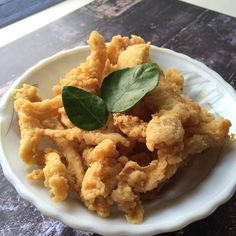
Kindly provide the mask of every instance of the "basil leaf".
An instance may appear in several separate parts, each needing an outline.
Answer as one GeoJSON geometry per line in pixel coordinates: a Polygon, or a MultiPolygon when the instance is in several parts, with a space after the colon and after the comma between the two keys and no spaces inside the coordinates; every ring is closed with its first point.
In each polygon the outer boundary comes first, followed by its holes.
{"type": "Polygon", "coordinates": [[[103,127],[106,122],[108,118],[108,114],[107,107],[103,100],[99,97],[82,89],[76,87],[70,86],[64,86],[62,92],[62,99],[66,114],[71,122],[76,126],[82,129],[87,130],[92,130],[103,127]]]}
{"type": "Polygon", "coordinates": [[[103,81],[101,89],[101,96],[107,105],[108,111],[111,112],[121,112],[127,110],[133,106],[145,96],[148,92],[152,90],[158,85],[160,74],[160,70],[157,64],[153,63],[147,63],[145,64],[139,65],[132,68],[127,68],[115,71],[108,75],[103,81]]]}

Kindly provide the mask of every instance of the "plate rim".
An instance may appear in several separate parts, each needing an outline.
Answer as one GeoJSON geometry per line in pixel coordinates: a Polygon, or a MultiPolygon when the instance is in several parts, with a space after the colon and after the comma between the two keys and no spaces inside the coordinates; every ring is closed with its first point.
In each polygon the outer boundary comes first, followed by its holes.
{"type": "MultiPolygon", "coordinates": [[[[105,229],[97,223],[90,225],[89,222],[85,223],[78,222],[76,223],[70,221],[61,215],[57,209],[53,208],[49,210],[43,206],[37,203],[37,199],[14,174],[14,173],[10,166],[4,153],[4,148],[1,138],[0,140],[0,163],[2,167],[4,175],[8,181],[12,184],[20,196],[31,203],[43,214],[59,220],[69,226],[73,228],[81,229],[82,230],[95,232],[104,235],[116,236],[121,235],[140,235],[140,233],[147,236],[167,232],[177,231],[191,223],[209,216],[217,208],[231,198],[236,189],[236,179],[230,182],[231,184],[226,186],[224,190],[216,197],[214,202],[209,202],[208,207],[200,208],[192,214],[186,214],[186,217],[181,218],[182,221],[169,222],[169,224],[161,227],[156,224],[141,224],[141,227],[127,229],[123,230],[121,225],[112,226],[105,229]]],[[[3,96],[0,101],[0,132],[2,132],[2,125],[4,118],[3,113],[11,97],[12,90],[17,87],[32,74],[41,68],[63,57],[89,50],[89,46],[78,46],[67,50],[63,50],[40,61],[24,72],[19,78],[14,81],[7,92],[3,96]]],[[[216,79],[226,90],[235,101],[236,103],[236,93],[233,87],[229,84],[216,72],[211,69],[201,62],[186,55],[172,50],[151,45],[151,49],[157,53],[161,51],[165,53],[179,57],[202,69],[216,79]]]]}

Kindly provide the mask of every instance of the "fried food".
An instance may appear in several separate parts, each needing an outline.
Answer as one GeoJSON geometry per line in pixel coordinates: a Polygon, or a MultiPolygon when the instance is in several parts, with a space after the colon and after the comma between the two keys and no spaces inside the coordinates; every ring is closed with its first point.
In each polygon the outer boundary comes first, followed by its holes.
{"type": "Polygon", "coordinates": [[[117,186],[117,181],[116,177],[121,170],[123,166],[117,161],[119,154],[116,149],[116,145],[109,139],[105,139],[92,150],[87,154],[87,162],[89,166],[85,174],[82,185],[81,196],[85,204],[89,210],[96,211],[99,216],[106,217],[110,215],[110,208],[113,202],[110,196],[112,192],[117,186]]]}
{"type": "Polygon", "coordinates": [[[62,161],[61,158],[57,152],[53,151],[49,151],[49,152],[45,154],[45,167],[42,169],[38,169],[34,170],[30,173],[27,175],[27,179],[32,180],[43,180],[44,182],[44,186],[50,189],[49,193],[52,197],[52,200],[56,202],[65,200],[67,198],[69,189],[68,176],[68,171],[65,165],[62,161]]]}
{"type": "Polygon", "coordinates": [[[119,69],[128,68],[126,67],[131,67],[149,62],[149,51],[150,45],[148,44],[136,44],[130,46],[125,50],[121,52],[118,58],[117,64],[119,69]]]}
{"type": "Polygon", "coordinates": [[[93,93],[98,94],[99,92],[99,86],[102,79],[103,72],[104,70],[107,57],[107,52],[104,40],[102,36],[95,31],[93,31],[90,35],[88,42],[91,50],[91,55],[87,58],[86,62],[82,63],[76,68],[70,71],[65,77],[60,80],[58,85],[55,85],[53,89],[56,94],[61,94],[61,88],[66,85],[69,86],[75,86],[83,88],[93,93]]]}
{"type": "Polygon", "coordinates": [[[118,127],[121,131],[129,137],[138,141],[139,142],[145,142],[146,132],[147,123],[138,118],[138,117],[130,115],[120,114],[119,115],[118,113],[113,115],[114,125],[118,127]]]}
{"type": "Polygon", "coordinates": [[[66,167],[62,161],[61,158],[57,152],[50,152],[45,155],[45,166],[43,169],[44,176],[45,180],[44,181],[44,185],[50,189],[50,195],[53,195],[52,200],[55,201],[62,201],[66,199],[68,194],[69,187],[68,180],[67,168],[66,167]]]}
{"type": "Polygon", "coordinates": [[[52,138],[52,139],[57,138],[64,138],[70,141],[77,140],[75,141],[82,142],[82,141],[90,145],[97,145],[101,142],[106,139],[110,139],[111,140],[116,144],[120,144],[127,147],[130,145],[130,140],[118,133],[114,133],[100,130],[90,131],[88,132],[76,127],[70,129],[58,130],[44,129],[43,131],[45,136],[48,136],[52,138]]]}
{"type": "Polygon", "coordinates": [[[94,211],[101,217],[108,217],[111,213],[111,209],[115,205],[123,212],[128,222],[137,224],[142,222],[144,217],[144,209],[142,203],[143,196],[156,192],[177,172],[180,167],[191,161],[193,154],[200,153],[209,148],[221,146],[229,135],[230,121],[221,117],[216,117],[203,108],[183,95],[184,78],[179,70],[171,68],[165,72],[161,71],[159,85],[134,106],[125,112],[110,114],[105,126],[99,129],[91,131],[82,130],[74,125],[67,116],[62,103],[61,92],[63,86],[70,85],[82,88],[99,96],[101,84],[105,76],[112,72],[123,68],[136,66],[151,61],[149,55],[150,44],[146,42],[139,36],[125,37],[118,35],[113,37],[110,43],[106,44],[103,37],[94,30],[90,35],[88,43],[92,52],[86,61],[70,71],[53,87],[55,97],[43,100],[37,95],[37,87],[25,84],[14,92],[15,101],[14,106],[18,114],[21,137],[19,152],[21,158],[29,166],[37,167],[26,176],[29,181],[41,181],[48,190],[53,201],[62,201],[67,199],[69,191],[73,191],[77,197],[89,210],[94,211]]]}

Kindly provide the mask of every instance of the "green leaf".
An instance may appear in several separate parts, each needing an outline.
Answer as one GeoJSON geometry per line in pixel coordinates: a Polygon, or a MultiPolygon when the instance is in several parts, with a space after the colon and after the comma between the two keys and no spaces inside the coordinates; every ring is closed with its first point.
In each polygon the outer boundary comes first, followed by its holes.
{"type": "Polygon", "coordinates": [[[101,96],[107,105],[108,111],[111,112],[121,112],[126,110],[130,108],[143,98],[146,94],[152,90],[158,85],[160,74],[160,70],[157,64],[153,63],[147,63],[145,64],[139,65],[132,68],[126,68],[121,70],[115,71],[108,75],[104,80],[102,84],[101,91],[101,96]]]}
{"type": "Polygon", "coordinates": [[[71,122],[76,126],[82,129],[87,130],[92,130],[100,128],[105,124],[108,118],[108,112],[107,107],[103,100],[99,97],[82,89],[76,87],[70,86],[64,86],[62,92],[62,99],[66,114],[71,122]]]}

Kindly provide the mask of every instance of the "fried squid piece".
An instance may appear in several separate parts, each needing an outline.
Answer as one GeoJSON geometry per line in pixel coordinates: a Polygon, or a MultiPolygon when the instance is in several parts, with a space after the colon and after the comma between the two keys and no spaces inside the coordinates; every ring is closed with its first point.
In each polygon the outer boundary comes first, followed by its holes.
{"type": "Polygon", "coordinates": [[[127,183],[123,182],[119,182],[117,189],[115,189],[112,193],[111,197],[113,201],[117,204],[120,210],[125,213],[126,218],[129,223],[138,224],[142,222],[143,218],[144,210],[140,200],[139,195],[134,193],[131,188],[127,183]]]}
{"type": "Polygon", "coordinates": [[[179,149],[184,149],[184,141],[183,141],[186,137],[190,137],[196,134],[209,134],[211,131],[211,135],[216,137],[221,130],[220,139],[223,140],[228,134],[231,124],[229,120],[221,118],[216,118],[205,110],[192,101],[185,99],[183,103],[178,103],[178,100],[175,105],[174,103],[172,108],[168,107],[170,109],[164,109],[154,115],[152,120],[148,124],[146,131],[146,144],[149,150],[152,151],[159,148],[163,145],[171,146],[172,145],[178,145],[179,149]],[[220,130],[219,127],[223,127],[220,130]]]}
{"type": "Polygon", "coordinates": [[[141,37],[134,35],[131,36],[131,40],[127,37],[122,37],[121,35],[117,35],[112,38],[111,42],[107,44],[107,59],[105,64],[105,68],[103,74],[103,78],[114,71],[118,70],[118,65],[117,65],[120,54],[124,51],[125,51],[128,46],[139,44],[145,44],[145,42],[141,37]]]}
{"type": "Polygon", "coordinates": [[[123,52],[129,45],[129,38],[127,37],[122,37],[121,35],[117,35],[113,37],[110,43],[108,43],[107,48],[107,56],[111,64],[113,65],[117,64],[117,62],[118,58],[122,51],[123,52]]]}
{"type": "Polygon", "coordinates": [[[135,35],[131,35],[131,36],[130,40],[129,45],[141,44],[145,44],[145,42],[143,38],[139,36],[135,35]]]}
{"type": "MultiPolygon", "coordinates": [[[[62,137],[52,136],[54,137],[51,137],[55,142],[57,145],[60,152],[61,152],[67,163],[68,179],[71,187],[76,193],[78,198],[80,198],[80,196],[82,181],[84,177],[84,167],[82,159],[78,149],[77,144],[62,137]]],[[[57,122],[56,129],[58,131],[60,131],[64,129],[64,128],[60,122],[57,122]]]]}
{"type": "Polygon", "coordinates": [[[178,144],[180,148],[182,148],[184,135],[184,129],[180,119],[178,117],[175,113],[171,113],[169,114],[165,114],[160,116],[153,116],[152,120],[148,123],[146,131],[146,144],[147,148],[151,151],[155,151],[153,150],[156,149],[161,145],[165,145],[169,146],[178,144]]]}
{"type": "Polygon", "coordinates": [[[121,131],[121,132],[125,134],[129,137],[134,139],[140,142],[145,142],[146,132],[147,123],[135,116],[122,114],[116,113],[118,114],[113,114],[114,125],[118,127],[121,131]]]}
{"type": "Polygon", "coordinates": [[[52,196],[52,200],[56,202],[65,200],[68,195],[69,185],[67,177],[68,179],[68,172],[66,167],[61,160],[61,158],[58,153],[53,151],[54,152],[50,152],[45,155],[45,167],[43,168],[44,178],[45,178],[44,183],[45,187],[49,188],[50,190],[49,192],[52,196]]]}
{"type": "Polygon", "coordinates": [[[91,50],[91,55],[87,58],[86,62],[82,63],[76,68],[69,72],[65,77],[61,79],[58,85],[54,86],[53,90],[57,94],[61,94],[61,88],[66,85],[81,87],[93,93],[98,94],[100,89],[99,86],[102,79],[106,61],[107,59],[106,47],[105,45],[104,38],[97,32],[93,31],[90,35],[88,42],[91,50]]]}
{"type": "MultiPolygon", "coordinates": [[[[179,71],[173,70],[169,70],[165,79],[162,75],[158,88],[148,94],[144,99],[145,104],[149,105],[154,112],[157,111],[157,112],[147,126],[146,133],[146,142],[147,146],[150,151],[161,148],[163,145],[170,146],[177,145],[181,151],[184,147],[184,139],[198,133],[202,129],[199,127],[206,127],[210,126],[211,122],[218,123],[218,121],[226,126],[224,132],[227,136],[230,125],[230,121],[216,118],[196,103],[178,94],[181,90],[182,86],[182,77],[179,71]]],[[[212,135],[216,135],[217,130],[212,130],[212,135]]],[[[226,138],[223,134],[222,137],[226,138]]]]}
{"type": "Polygon", "coordinates": [[[122,37],[121,35],[117,35],[113,37],[110,43],[108,43],[107,48],[107,56],[109,60],[112,65],[116,65],[118,61],[118,59],[121,53],[129,46],[130,46],[138,44],[145,44],[145,42],[140,36],[132,35],[130,39],[127,37],[122,37]]]}
{"type": "Polygon", "coordinates": [[[84,168],[81,156],[76,147],[76,144],[75,144],[70,141],[65,140],[67,139],[61,138],[56,138],[55,141],[57,144],[60,151],[61,151],[67,162],[68,177],[71,188],[76,192],[78,198],[80,198],[81,187],[82,185],[82,181],[84,177],[84,168]]]}
{"type": "Polygon", "coordinates": [[[40,141],[43,136],[43,126],[44,120],[57,116],[58,112],[58,108],[62,106],[61,98],[59,96],[51,99],[47,99],[42,101],[38,101],[39,99],[36,94],[37,89],[25,84],[21,90],[15,90],[15,97],[16,99],[14,103],[15,110],[18,112],[19,123],[21,134],[20,146],[19,153],[21,157],[27,165],[36,164],[43,164],[44,160],[44,152],[38,148],[40,141]],[[32,100],[36,102],[28,101],[27,98],[32,100]]]}
{"type": "Polygon", "coordinates": [[[170,90],[171,87],[171,90],[179,94],[182,91],[184,82],[184,78],[180,71],[179,71],[175,69],[169,69],[166,73],[166,77],[165,75],[167,85],[170,90]]]}
{"type": "Polygon", "coordinates": [[[37,119],[41,120],[46,119],[50,119],[48,118],[54,117],[58,115],[58,109],[63,106],[61,96],[59,95],[51,99],[46,99],[39,102],[34,102],[26,101],[23,103],[21,108],[24,113],[36,118],[37,119]]]}
{"type": "MultiPolygon", "coordinates": [[[[198,113],[192,112],[190,107],[173,106],[173,109],[164,111],[163,110],[149,122],[146,131],[147,147],[152,151],[157,150],[157,159],[152,161],[146,166],[141,166],[135,161],[128,161],[118,176],[119,184],[130,187],[128,191],[133,193],[136,197],[138,193],[144,193],[160,187],[164,183],[175,174],[178,169],[189,160],[192,155],[199,153],[209,148],[214,147],[221,146],[228,135],[230,124],[228,120],[221,118],[215,118],[206,114],[205,110],[199,111],[197,106],[198,113]],[[196,122],[197,117],[196,113],[200,119],[196,122]],[[184,130],[185,124],[189,127],[184,130]],[[196,125],[189,126],[190,123],[194,124],[196,125]]],[[[129,195],[127,199],[123,196],[122,201],[129,202],[129,195]]],[[[119,192],[120,195],[125,196],[125,190],[119,192]]],[[[121,209],[125,212],[126,208],[122,205],[121,209]]],[[[130,212],[134,212],[133,208],[130,212]]]]}
{"type": "Polygon", "coordinates": [[[132,189],[135,193],[145,192],[153,190],[155,188],[159,187],[161,183],[162,183],[171,177],[176,171],[179,165],[182,163],[183,159],[172,151],[168,153],[163,151],[158,151],[158,159],[152,161],[149,165],[142,167],[137,162],[131,161],[127,162],[125,166],[118,176],[119,181],[126,182],[132,189]]]}
{"type": "Polygon", "coordinates": [[[83,141],[88,145],[97,145],[101,142],[106,139],[110,139],[115,144],[119,144],[126,147],[129,147],[130,143],[129,139],[125,138],[121,134],[117,133],[108,132],[101,130],[87,131],[74,127],[75,128],[60,130],[56,130],[44,129],[44,135],[47,136],[51,137],[52,139],[57,138],[64,138],[70,141],[71,141],[75,140],[79,142],[83,141]]]}
{"type": "Polygon", "coordinates": [[[38,149],[39,142],[42,136],[41,127],[40,121],[24,111],[23,107],[25,103],[30,102],[30,101],[26,99],[30,99],[34,101],[39,99],[36,93],[37,89],[33,87],[28,85],[24,85],[23,88],[15,91],[15,98],[14,107],[16,112],[18,112],[19,125],[21,133],[21,136],[19,152],[20,156],[24,162],[28,165],[37,164],[43,164],[43,159],[44,153],[38,149]]]}
{"type": "Polygon", "coordinates": [[[89,166],[86,172],[83,180],[82,185],[81,195],[82,199],[89,210],[96,211],[99,216],[106,217],[110,216],[110,207],[113,203],[113,202],[110,196],[113,189],[115,189],[117,185],[117,181],[116,176],[122,169],[122,165],[117,161],[118,157],[118,152],[116,151],[116,147],[112,141],[108,139],[105,139],[93,149],[87,152],[87,158],[89,166]]]}
{"type": "Polygon", "coordinates": [[[182,146],[177,142],[167,144],[164,139],[158,147],[157,152],[158,156],[157,160],[153,160],[149,165],[142,167],[137,163],[133,161],[127,162],[125,166],[118,176],[119,181],[125,182],[130,186],[131,186],[134,192],[144,192],[152,190],[155,188],[157,188],[168,179],[175,174],[178,168],[186,162],[191,155],[199,153],[208,148],[212,147],[216,147],[222,144],[226,138],[228,134],[230,123],[226,120],[221,118],[214,121],[213,120],[214,124],[207,126],[207,131],[203,133],[198,132],[190,137],[184,137],[182,146]]]}
{"type": "Polygon", "coordinates": [[[119,69],[130,67],[134,67],[134,66],[150,62],[149,53],[150,44],[136,44],[131,46],[130,46],[124,51],[120,53],[117,64],[119,69]]]}
{"type": "Polygon", "coordinates": [[[22,88],[18,89],[17,88],[14,92],[14,95],[15,99],[19,98],[23,98],[31,102],[36,102],[41,101],[41,98],[37,96],[38,89],[34,86],[26,84],[23,84],[22,88]]]}
{"type": "MultiPolygon", "coordinates": [[[[172,80],[171,82],[166,79],[162,73],[159,81],[159,85],[153,90],[146,95],[143,100],[146,106],[154,113],[158,112],[162,109],[170,109],[174,106],[178,104],[186,102],[185,101],[185,99],[177,93],[174,91],[177,90],[176,84],[172,80]]],[[[181,87],[178,88],[181,89],[181,87]]]]}

